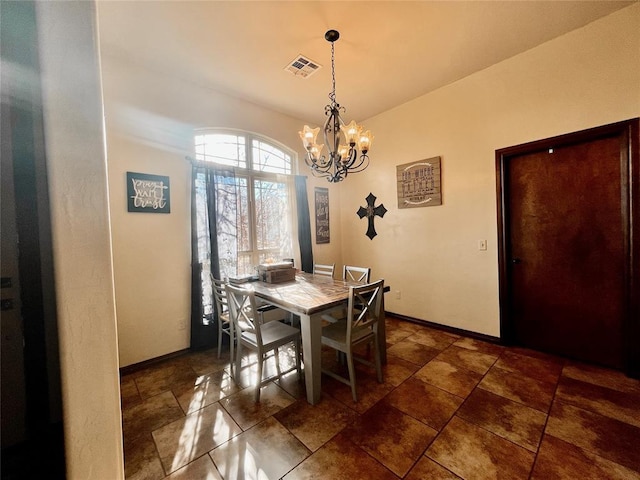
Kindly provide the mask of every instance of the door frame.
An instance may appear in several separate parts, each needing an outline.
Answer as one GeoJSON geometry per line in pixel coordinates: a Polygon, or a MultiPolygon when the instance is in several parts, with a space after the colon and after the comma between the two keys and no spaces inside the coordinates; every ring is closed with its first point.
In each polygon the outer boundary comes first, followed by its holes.
{"type": "Polygon", "coordinates": [[[625,303],[622,323],[624,368],[626,374],[635,378],[640,378],[640,151],[640,118],[628,120],[496,150],[496,184],[498,240],[499,291],[500,333],[504,344],[513,344],[515,340],[514,327],[514,319],[510,311],[511,284],[510,271],[511,247],[509,237],[509,213],[507,208],[509,193],[509,186],[507,182],[510,160],[518,156],[547,150],[612,136],[621,136],[620,151],[621,173],[621,197],[625,255],[625,303]]]}

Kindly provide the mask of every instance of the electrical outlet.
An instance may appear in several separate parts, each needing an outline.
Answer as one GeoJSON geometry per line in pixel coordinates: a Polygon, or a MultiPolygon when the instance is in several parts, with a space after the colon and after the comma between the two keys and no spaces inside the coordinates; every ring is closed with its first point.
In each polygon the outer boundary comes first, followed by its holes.
{"type": "Polygon", "coordinates": [[[181,331],[186,329],[187,324],[186,320],[183,319],[179,321],[178,329],[181,330],[181,331]]]}
{"type": "Polygon", "coordinates": [[[402,299],[401,298],[401,291],[397,290],[395,293],[395,298],[398,300],[402,299]]]}
{"type": "Polygon", "coordinates": [[[478,241],[478,250],[482,251],[486,251],[487,249],[487,240],[483,239],[479,240],[478,241]]]}

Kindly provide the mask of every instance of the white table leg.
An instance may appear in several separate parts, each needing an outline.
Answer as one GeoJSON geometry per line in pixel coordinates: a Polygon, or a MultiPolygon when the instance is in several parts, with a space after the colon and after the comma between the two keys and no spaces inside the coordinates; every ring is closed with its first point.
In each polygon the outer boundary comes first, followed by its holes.
{"type": "Polygon", "coordinates": [[[308,402],[312,404],[318,404],[321,398],[321,342],[322,328],[321,319],[319,315],[310,316],[306,315],[300,315],[302,341],[303,347],[303,357],[305,381],[307,397],[308,402]]]}

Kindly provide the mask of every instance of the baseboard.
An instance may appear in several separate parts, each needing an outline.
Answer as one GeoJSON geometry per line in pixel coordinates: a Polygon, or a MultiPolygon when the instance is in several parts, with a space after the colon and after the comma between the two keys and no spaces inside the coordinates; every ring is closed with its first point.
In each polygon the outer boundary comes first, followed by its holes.
{"type": "Polygon", "coordinates": [[[502,338],[479,333],[457,328],[436,323],[388,311],[384,311],[386,315],[395,317],[405,321],[421,325],[424,325],[435,329],[454,334],[472,338],[478,340],[496,344],[503,344],[502,338]]]}
{"type": "Polygon", "coordinates": [[[137,363],[119,368],[121,377],[125,375],[131,374],[167,360],[180,357],[191,351],[189,348],[167,354],[137,363]]]}

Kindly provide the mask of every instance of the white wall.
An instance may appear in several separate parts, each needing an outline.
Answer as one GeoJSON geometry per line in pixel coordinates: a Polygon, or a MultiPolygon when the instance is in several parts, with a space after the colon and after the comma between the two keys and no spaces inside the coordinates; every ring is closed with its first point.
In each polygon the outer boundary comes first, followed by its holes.
{"type": "MultiPolygon", "coordinates": [[[[189,342],[191,257],[190,246],[190,165],[185,159],[186,155],[193,155],[193,129],[208,127],[234,128],[260,133],[302,153],[298,133],[304,122],[203,88],[163,73],[142,69],[119,58],[103,55],[103,66],[109,177],[120,360],[122,367],[188,348],[189,342]],[[128,213],[126,199],[126,171],[170,176],[171,214],[128,213]]],[[[317,247],[316,261],[340,258],[340,220],[338,214],[331,217],[332,243],[317,247]]],[[[313,190],[315,185],[326,186],[326,181],[308,178],[309,205],[313,209],[313,190]]],[[[340,190],[333,185],[330,190],[331,211],[337,212],[340,190]]],[[[307,169],[301,169],[301,174],[308,175],[307,169]]]]}
{"type": "Polygon", "coordinates": [[[355,212],[371,190],[389,211],[383,219],[376,218],[377,237],[372,241],[365,236],[366,226],[351,215],[342,215],[342,257],[348,263],[371,266],[373,278],[383,277],[393,290],[385,299],[388,311],[488,335],[499,336],[497,232],[495,150],[501,148],[640,116],[640,4],[636,4],[575,31],[366,121],[376,136],[371,165],[367,172],[348,178],[348,187],[341,190],[341,201],[347,212],[355,212]],[[395,166],[435,156],[442,156],[442,206],[398,210],[395,166]],[[488,239],[488,251],[477,251],[478,239],[488,239]],[[401,299],[396,299],[396,291],[401,291],[401,299]]]}
{"type": "Polygon", "coordinates": [[[104,131],[95,11],[93,2],[36,2],[36,7],[42,80],[43,119],[51,215],[61,374],[67,479],[124,479],[120,404],[119,373],[112,263],[104,131]]]}

